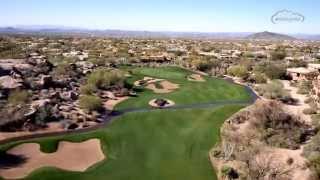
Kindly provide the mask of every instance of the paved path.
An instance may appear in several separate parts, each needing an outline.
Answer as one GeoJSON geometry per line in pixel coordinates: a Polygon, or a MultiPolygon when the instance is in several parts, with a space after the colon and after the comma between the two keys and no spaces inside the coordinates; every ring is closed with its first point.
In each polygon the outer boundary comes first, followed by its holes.
{"type": "Polygon", "coordinates": [[[104,115],[104,122],[101,123],[97,125],[87,128],[58,132],[42,133],[17,137],[10,138],[2,140],[0,140],[0,145],[5,144],[11,142],[20,141],[31,140],[39,138],[56,136],[74,134],[79,133],[90,132],[105,127],[114,119],[124,115],[125,114],[135,112],[149,112],[157,110],[174,110],[189,109],[210,108],[227,105],[248,105],[253,103],[259,98],[255,93],[250,87],[244,86],[244,87],[249,94],[250,96],[250,100],[231,100],[217,101],[206,103],[201,103],[186,105],[177,105],[172,107],[160,109],[151,108],[137,108],[123,109],[118,111],[114,111],[107,115],[104,115]]]}

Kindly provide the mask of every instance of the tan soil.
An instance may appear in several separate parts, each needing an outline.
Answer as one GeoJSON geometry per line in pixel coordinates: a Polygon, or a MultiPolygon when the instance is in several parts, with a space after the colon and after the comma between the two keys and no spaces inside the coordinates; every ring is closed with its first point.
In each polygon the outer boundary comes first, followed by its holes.
{"type": "Polygon", "coordinates": [[[187,77],[189,78],[186,78],[190,81],[203,82],[205,82],[205,79],[199,74],[193,74],[187,77]]]}
{"type": "Polygon", "coordinates": [[[283,170],[287,170],[290,176],[290,180],[307,180],[309,176],[310,178],[312,175],[311,170],[307,168],[307,160],[300,154],[302,154],[302,150],[293,150],[278,148],[270,148],[261,153],[257,158],[262,158],[257,160],[262,162],[266,161],[265,157],[269,158],[273,158],[271,160],[271,167],[275,168],[279,168],[280,165],[283,170]],[[290,166],[287,162],[290,157],[294,160],[292,164],[290,166]]]}
{"type": "Polygon", "coordinates": [[[27,158],[26,162],[16,167],[11,168],[7,169],[0,169],[0,176],[1,176],[7,179],[14,179],[23,178],[29,175],[33,171],[40,168],[45,167],[54,167],[66,170],[73,171],[78,171],[82,172],[98,162],[104,160],[105,156],[102,151],[99,139],[92,139],[81,143],[61,142],[59,144],[57,151],[49,154],[41,152],[39,144],[35,143],[27,143],[19,145],[9,150],[8,153],[15,155],[21,155],[27,158]]]}
{"type": "Polygon", "coordinates": [[[130,97],[117,97],[119,98],[111,99],[110,99],[104,102],[104,107],[108,110],[113,110],[116,105],[128,99],[130,97]]]}
{"type": "MultiPolygon", "coordinates": [[[[280,148],[277,148],[265,146],[264,151],[257,156],[251,158],[256,158],[262,165],[268,158],[272,164],[275,168],[280,168],[280,166],[282,170],[288,170],[289,175],[291,180],[306,180],[310,177],[312,177],[312,173],[307,166],[307,159],[301,155],[303,151],[302,148],[298,150],[292,150],[280,148]],[[293,162],[291,165],[287,164],[289,158],[293,158],[293,162]]],[[[225,161],[221,159],[218,159],[213,156],[213,150],[209,154],[210,161],[218,174],[218,176],[221,177],[221,169],[225,164],[238,170],[238,167],[241,167],[241,161],[225,161]]],[[[241,138],[246,132],[250,131],[250,126],[247,120],[243,123],[239,124],[232,124],[236,127],[232,131],[241,138]]],[[[228,119],[231,119],[240,113],[244,111],[249,111],[254,106],[250,106],[235,114],[228,119]]],[[[264,100],[257,100],[260,101],[266,101],[264,100]]],[[[228,122],[228,120],[225,121],[228,122]]],[[[260,142],[255,142],[258,143],[260,142]]]]}
{"type": "Polygon", "coordinates": [[[166,108],[174,106],[176,104],[172,101],[167,99],[164,99],[169,103],[167,105],[163,107],[160,107],[154,102],[158,99],[151,99],[153,100],[149,101],[149,105],[152,107],[159,108],[166,108]]]}
{"type": "Polygon", "coordinates": [[[293,114],[302,118],[302,120],[303,120],[308,123],[311,123],[311,116],[309,115],[304,114],[303,111],[303,110],[311,107],[309,105],[305,103],[305,101],[308,97],[306,95],[298,94],[298,88],[296,87],[291,86],[289,81],[286,81],[284,80],[280,82],[282,82],[284,86],[284,89],[288,90],[292,97],[298,100],[298,101],[297,105],[288,105],[284,104],[284,106],[288,112],[292,113],[293,114]]]}
{"type": "Polygon", "coordinates": [[[160,82],[160,84],[163,88],[161,89],[157,88],[155,84],[153,83],[148,84],[146,87],[146,88],[151,90],[155,92],[156,93],[162,94],[163,93],[168,93],[172,92],[180,87],[178,86],[180,85],[164,80],[160,82]]]}

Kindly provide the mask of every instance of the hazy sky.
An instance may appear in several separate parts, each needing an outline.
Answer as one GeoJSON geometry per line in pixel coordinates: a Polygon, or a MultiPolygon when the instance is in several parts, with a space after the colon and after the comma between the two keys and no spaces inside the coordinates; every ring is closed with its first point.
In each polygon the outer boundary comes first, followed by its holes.
{"type": "Polygon", "coordinates": [[[0,0],[0,26],[31,25],[59,25],[97,29],[113,29],[136,30],[169,31],[219,32],[256,32],[265,30],[286,33],[305,33],[320,34],[320,0],[0,0]],[[276,24],[271,23],[271,16],[277,12],[284,9],[297,12],[305,16],[305,22],[283,22],[276,24]]]}

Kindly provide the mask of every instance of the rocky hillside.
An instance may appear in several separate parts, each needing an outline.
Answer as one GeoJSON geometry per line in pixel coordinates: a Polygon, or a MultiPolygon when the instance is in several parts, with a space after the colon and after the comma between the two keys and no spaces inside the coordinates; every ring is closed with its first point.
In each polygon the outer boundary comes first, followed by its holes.
{"type": "Polygon", "coordinates": [[[295,38],[287,35],[275,33],[270,32],[266,31],[257,33],[247,36],[247,39],[262,40],[295,40],[295,38]]]}

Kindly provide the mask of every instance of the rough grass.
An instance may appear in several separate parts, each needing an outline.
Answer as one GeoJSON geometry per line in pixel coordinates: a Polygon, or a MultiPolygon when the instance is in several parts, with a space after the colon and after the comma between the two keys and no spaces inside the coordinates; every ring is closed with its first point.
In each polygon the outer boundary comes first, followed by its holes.
{"type": "MultiPolygon", "coordinates": [[[[81,141],[93,138],[97,138],[101,139],[104,153],[107,155],[108,160],[101,162],[83,173],[65,171],[54,168],[44,168],[34,171],[27,179],[39,180],[74,179],[81,180],[88,179],[103,180],[107,179],[118,180],[149,180],[178,179],[193,180],[197,179],[202,180],[214,180],[216,177],[208,159],[208,152],[219,139],[219,133],[220,127],[224,120],[243,107],[236,105],[230,105],[213,109],[166,110],[147,112],[149,113],[130,113],[123,116],[116,120],[108,127],[94,132],[58,137],[48,138],[37,140],[41,145],[41,149],[46,152],[55,152],[59,140],[77,141],[81,141]]],[[[4,146],[0,146],[0,149],[4,150],[18,143],[12,143],[4,146]]]]}
{"type": "Polygon", "coordinates": [[[164,98],[172,100],[178,105],[183,105],[201,103],[207,103],[216,101],[231,100],[247,100],[250,98],[244,87],[230,83],[220,79],[214,78],[204,77],[207,81],[204,83],[195,83],[187,80],[187,76],[193,73],[192,72],[182,69],[175,67],[164,67],[160,68],[136,68],[132,70],[132,78],[128,80],[128,84],[133,84],[134,81],[141,79],[146,76],[169,80],[169,81],[180,85],[178,89],[170,93],[164,94],[157,94],[150,90],[141,88],[137,88],[138,93],[138,97],[134,97],[127,100],[119,104],[116,108],[117,109],[135,108],[148,107],[148,103],[151,99],[160,98],[164,98]]]}

